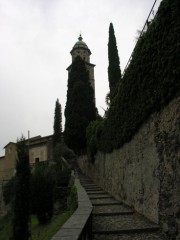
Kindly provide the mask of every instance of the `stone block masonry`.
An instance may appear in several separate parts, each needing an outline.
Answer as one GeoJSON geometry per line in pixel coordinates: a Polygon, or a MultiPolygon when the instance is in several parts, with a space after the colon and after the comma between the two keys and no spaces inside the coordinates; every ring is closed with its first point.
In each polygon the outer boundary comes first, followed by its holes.
{"type": "Polygon", "coordinates": [[[154,222],[159,224],[169,239],[180,239],[180,97],[178,97],[173,100],[161,111],[152,115],[142,126],[130,142],[124,144],[124,146],[117,150],[115,150],[110,154],[106,154],[98,152],[96,156],[95,163],[91,165],[86,156],[84,156],[78,159],[78,163],[83,172],[93,178],[95,182],[117,199],[122,201],[131,206],[138,212],[142,214],[154,222]]]}

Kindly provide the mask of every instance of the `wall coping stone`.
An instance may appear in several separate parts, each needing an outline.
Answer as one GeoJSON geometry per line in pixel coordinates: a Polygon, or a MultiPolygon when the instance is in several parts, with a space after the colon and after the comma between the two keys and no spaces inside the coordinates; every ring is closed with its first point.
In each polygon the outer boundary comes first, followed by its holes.
{"type": "Polygon", "coordinates": [[[61,228],[51,239],[52,240],[78,240],[83,229],[92,212],[93,207],[85,190],[80,183],[79,179],[76,178],[75,181],[75,185],[77,189],[78,201],[78,207],[71,217],[69,218],[61,228]]]}

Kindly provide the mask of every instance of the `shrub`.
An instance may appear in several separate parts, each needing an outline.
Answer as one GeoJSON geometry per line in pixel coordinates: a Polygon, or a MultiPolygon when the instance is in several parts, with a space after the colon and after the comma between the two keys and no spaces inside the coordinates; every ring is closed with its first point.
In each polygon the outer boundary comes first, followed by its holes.
{"type": "Polygon", "coordinates": [[[15,177],[11,178],[3,187],[3,198],[4,202],[6,205],[11,203],[14,197],[14,189],[15,177]]]}
{"type": "Polygon", "coordinates": [[[77,190],[77,188],[73,185],[72,184],[70,191],[70,193],[67,200],[68,209],[70,212],[74,212],[78,206],[77,190]]]}
{"type": "Polygon", "coordinates": [[[40,224],[43,224],[50,220],[53,214],[53,198],[54,182],[54,178],[51,170],[48,166],[36,166],[34,173],[32,175],[31,184],[31,188],[32,208],[33,212],[37,215],[38,220],[40,224]]]}

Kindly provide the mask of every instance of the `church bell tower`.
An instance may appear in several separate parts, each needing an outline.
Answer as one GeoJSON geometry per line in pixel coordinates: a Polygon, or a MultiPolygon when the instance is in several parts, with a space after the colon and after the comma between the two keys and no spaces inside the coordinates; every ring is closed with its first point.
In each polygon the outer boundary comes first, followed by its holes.
{"type": "MultiPolygon", "coordinates": [[[[91,63],[90,62],[90,58],[91,52],[90,50],[84,41],[82,41],[83,39],[81,35],[80,33],[80,35],[77,42],[76,42],[71,51],[72,61],[73,62],[76,57],[79,56],[84,60],[86,67],[87,71],[88,69],[89,75],[90,83],[94,91],[94,100],[95,98],[95,86],[94,73],[94,69],[95,65],[91,63]]],[[[67,69],[68,73],[71,71],[71,64],[67,69]]]]}

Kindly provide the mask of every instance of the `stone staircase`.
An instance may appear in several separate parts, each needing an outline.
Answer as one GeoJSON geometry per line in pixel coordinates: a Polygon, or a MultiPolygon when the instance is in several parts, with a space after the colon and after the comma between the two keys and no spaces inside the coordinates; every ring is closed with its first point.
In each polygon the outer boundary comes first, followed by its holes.
{"type": "Polygon", "coordinates": [[[102,189],[96,185],[88,178],[80,174],[79,178],[82,185],[85,189],[90,199],[93,206],[92,223],[92,228],[93,240],[154,240],[165,240],[165,238],[160,231],[159,226],[151,222],[139,214],[135,213],[132,209],[121,202],[116,200],[102,189]]]}

